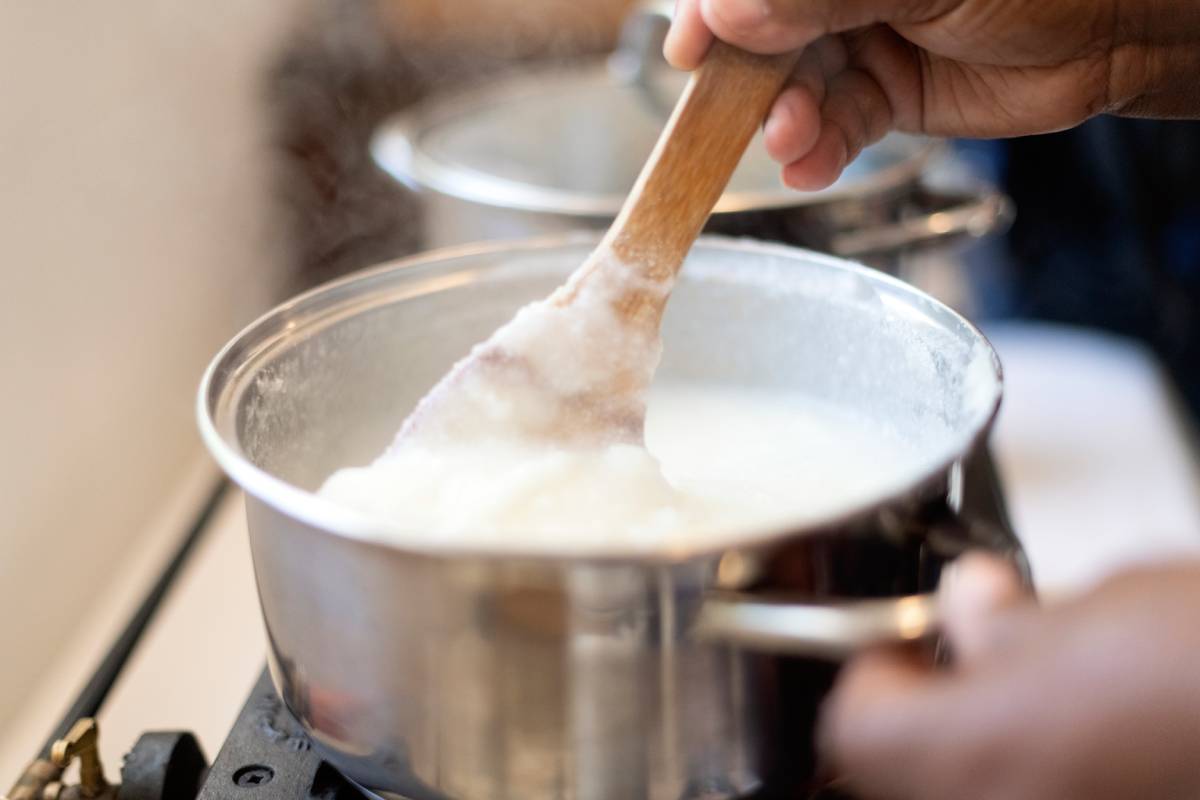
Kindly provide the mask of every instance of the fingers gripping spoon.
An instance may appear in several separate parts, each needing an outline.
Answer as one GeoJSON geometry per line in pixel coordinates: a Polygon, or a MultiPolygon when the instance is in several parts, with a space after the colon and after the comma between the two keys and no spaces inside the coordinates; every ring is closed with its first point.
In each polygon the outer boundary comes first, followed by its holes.
{"type": "Polygon", "coordinates": [[[660,355],[659,324],[676,275],[761,122],[795,63],[796,55],[758,56],[717,41],[686,87],[627,200],[603,240],[567,281],[547,298],[526,307],[461,361],[425,396],[402,426],[393,448],[415,441],[464,440],[485,436],[568,445],[642,442],[646,392],[660,355]]]}

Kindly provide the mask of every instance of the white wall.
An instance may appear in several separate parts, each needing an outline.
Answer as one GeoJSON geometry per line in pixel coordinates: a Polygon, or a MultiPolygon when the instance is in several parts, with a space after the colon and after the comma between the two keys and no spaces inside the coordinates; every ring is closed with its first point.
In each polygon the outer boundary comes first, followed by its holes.
{"type": "Polygon", "coordinates": [[[0,726],[70,630],[76,613],[201,453],[192,418],[194,391],[204,365],[224,339],[274,299],[283,253],[270,225],[261,76],[277,42],[287,34],[299,0],[185,2],[145,0],[93,3],[44,0],[0,1],[0,477],[0,643],[0,726]]]}

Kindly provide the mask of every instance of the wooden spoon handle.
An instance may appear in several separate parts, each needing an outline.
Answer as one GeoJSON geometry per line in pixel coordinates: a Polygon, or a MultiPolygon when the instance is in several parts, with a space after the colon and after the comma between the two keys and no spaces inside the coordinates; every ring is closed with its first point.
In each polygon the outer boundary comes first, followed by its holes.
{"type": "Polygon", "coordinates": [[[795,65],[800,53],[766,56],[747,52],[720,41],[715,41],[702,65],[692,75],[638,180],[608,234],[608,244],[617,257],[649,279],[661,281],[674,277],[729,181],[747,147],[795,65]]]}

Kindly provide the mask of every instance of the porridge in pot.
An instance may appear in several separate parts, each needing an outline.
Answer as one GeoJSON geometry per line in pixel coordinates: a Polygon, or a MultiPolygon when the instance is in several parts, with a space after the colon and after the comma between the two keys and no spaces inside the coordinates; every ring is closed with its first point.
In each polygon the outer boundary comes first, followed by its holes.
{"type": "Polygon", "coordinates": [[[883,425],[830,404],[787,392],[665,381],[649,391],[644,445],[622,441],[601,446],[568,447],[509,439],[487,438],[392,448],[368,466],[339,469],[323,484],[321,496],[386,522],[399,538],[406,529],[426,542],[430,537],[491,546],[500,541],[593,549],[605,547],[652,551],[694,547],[719,542],[738,532],[782,522],[819,521],[903,485],[920,465],[921,453],[883,425]]]}

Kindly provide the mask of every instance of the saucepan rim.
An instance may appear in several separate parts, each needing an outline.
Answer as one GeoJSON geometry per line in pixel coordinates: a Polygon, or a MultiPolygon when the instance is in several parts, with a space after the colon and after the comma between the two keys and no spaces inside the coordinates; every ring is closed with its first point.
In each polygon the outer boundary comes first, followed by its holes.
{"type": "Polygon", "coordinates": [[[353,303],[354,289],[400,271],[415,280],[424,276],[435,282],[424,289],[443,288],[470,280],[472,269],[462,266],[445,276],[436,274],[450,263],[467,256],[541,253],[558,248],[595,244],[600,233],[576,232],[502,242],[486,242],[438,249],[364,269],[306,291],[268,311],[239,332],[213,358],[200,381],[196,410],[201,438],[220,467],[245,493],[311,528],[358,544],[411,555],[530,562],[547,561],[657,563],[670,564],[774,545],[792,538],[849,528],[885,509],[944,485],[951,470],[984,442],[996,418],[1003,393],[1003,371],[996,351],[978,327],[941,302],[894,277],[851,261],[795,247],[747,239],[708,235],[700,237],[696,246],[735,254],[797,257],[857,274],[957,323],[985,349],[994,375],[994,393],[983,411],[944,458],[933,459],[910,480],[867,502],[792,524],[780,522],[750,527],[735,535],[710,539],[693,546],[670,545],[656,550],[637,546],[555,547],[544,542],[523,548],[448,540],[411,532],[340,505],[278,477],[253,463],[237,443],[235,389],[245,384],[247,371],[264,353],[296,336],[296,318],[308,311],[311,321],[329,317],[315,313],[325,300],[342,318],[383,302],[353,303]]]}

